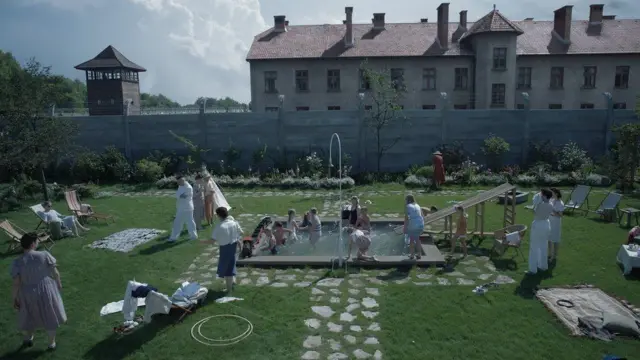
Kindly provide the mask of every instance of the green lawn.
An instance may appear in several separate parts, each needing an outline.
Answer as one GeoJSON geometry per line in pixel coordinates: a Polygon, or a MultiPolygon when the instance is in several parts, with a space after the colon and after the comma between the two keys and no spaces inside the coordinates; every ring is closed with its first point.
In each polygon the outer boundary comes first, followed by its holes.
{"type": "MultiPolygon", "coordinates": [[[[177,325],[171,317],[161,317],[123,338],[113,337],[111,329],[122,321],[121,313],[100,318],[99,311],[104,304],[121,299],[127,281],[134,278],[152,284],[170,295],[177,286],[176,282],[208,245],[183,240],[170,245],[159,239],[126,254],[91,249],[84,246],[114,232],[133,227],[159,228],[169,230],[175,205],[171,198],[136,197],[114,197],[89,201],[97,211],[116,214],[116,224],[91,224],[91,231],[86,238],[60,240],[52,250],[59,264],[63,282],[63,296],[69,320],[60,330],[57,352],[41,354],[47,344],[43,334],[38,334],[35,347],[19,354],[11,353],[21,341],[15,330],[15,313],[10,296],[11,281],[7,273],[14,255],[1,255],[0,264],[7,271],[0,279],[0,285],[5,291],[1,294],[0,322],[5,334],[0,341],[0,357],[10,359],[32,359],[40,355],[42,359],[272,359],[298,359],[306,351],[301,345],[308,335],[321,335],[324,339],[336,336],[325,328],[309,330],[302,320],[312,317],[310,288],[239,286],[235,294],[245,301],[219,305],[210,300],[204,307],[177,325]],[[242,316],[254,323],[254,333],[250,338],[234,346],[213,348],[200,345],[190,338],[190,327],[205,316],[230,313],[242,316]]],[[[608,343],[573,337],[531,294],[531,287],[590,283],[640,306],[640,284],[638,277],[624,278],[615,262],[615,255],[627,232],[614,224],[605,224],[590,217],[566,216],[563,225],[563,242],[557,266],[550,274],[520,283],[527,264],[520,259],[494,261],[501,273],[515,279],[517,283],[492,289],[484,296],[473,295],[471,286],[418,286],[388,281],[380,288],[378,321],[383,331],[376,333],[384,359],[419,359],[423,358],[460,359],[600,359],[605,352],[630,357],[637,352],[638,343],[620,338],[608,343]]],[[[284,214],[291,206],[300,212],[313,206],[323,208],[323,198],[276,197],[234,197],[229,199],[235,210],[234,214],[284,214]]],[[[402,213],[403,196],[362,196],[362,200],[371,200],[371,213],[402,213]]],[[[236,336],[244,330],[244,325],[231,321],[218,321],[203,326],[203,332],[218,337],[236,336]]],[[[39,221],[28,209],[3,215],[24,228],[33,229],[39,221]]],[[[490,231],[502,227],[502,206],[488,203],[485,229],[490,231]]],[[[459,200],[465,196],[420,195],[416,198],[421,205],[451,206],[446,201],[459,200]]],[[[439,274],[437,269],[414,271],[394,275],[416,281],[419,274],[439,274]]],[[[519,205],[518,223],[531,224],[531,213],[519,205]]],[[[255,226],[256,217],[239,217],[248,233],[255,226]]],[[[272,282],[277,270],[245,270],[250,278],[256,272],[265,272],[272,282]]],[[[221,282],[213,281],[211,298],[215,298],[222,287],[221,282]]],[[[340,287],[343,303],[348,297],[346,280],[340,287]]],[[[596,206],[604,195],[593,193],[589,199],[596,206]]],[[[361,271],[361,276],[376,276],[380,270],[361,271]]],[[[639,207],[640,201],[625,199],[624,205],[639,207]]],[[[345,355],[356,348],[343,344],[345,355]]],[[[53,207],[64,213],[65,206],[59,203],[53,207]]],[[[207,238],[210,230],[200,232],[200,238],[207,238]]],[[[359,318],[352,324],[365,324],[365,319],[359,318]]],[[[323,342],[321,349],[327,354],[331,352],[323,342]]],[[[314,273],[324,277],[327,269],[314,273]]],[[[528,247],[526,242],[523,247],[525,258],[528,247]]]]}

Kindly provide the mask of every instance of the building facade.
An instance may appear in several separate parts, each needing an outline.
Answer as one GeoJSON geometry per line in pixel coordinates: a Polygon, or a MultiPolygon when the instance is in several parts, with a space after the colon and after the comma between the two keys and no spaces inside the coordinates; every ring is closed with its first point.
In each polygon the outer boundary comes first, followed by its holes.
{"type": "Polygon", "coordinates": [[[446,106],[455,109],[522,108],[529,106],[534,109],[579,109],[604,108],[607,102],[604,93],[612,94],[615,109],[635,108],[640,81],[640,58],[640,20],[617,19],[613,16],[605,16],[603,5],[591,5],[588,20],[572,20],[572,6],[565,6],[555,11],[553,21],[537,21],[531,18],[520,21],[511,21],[495,9],[474,23],[467,23],[467,11],[461,11],[458,23],[449,23],[449,4],[443,3],[438,8],[438,21],[432,24],[425,18],[416,23],[385,23],[385,14],[375,13],[371,24],[352,24],[353,8],[345,8],[346,18],[343,25],[314,25],[290,26],[285,16],[274,16],[274,27],[256,36],[247,57],[250,67],[252,111],[277,111],[281,105],[287,111],[326,110],[349,110],[372,106],[372,98],[361,70],[363,66],[382,73],[404,90],[398,104],[407,109],[439,109],[446,106]]]}

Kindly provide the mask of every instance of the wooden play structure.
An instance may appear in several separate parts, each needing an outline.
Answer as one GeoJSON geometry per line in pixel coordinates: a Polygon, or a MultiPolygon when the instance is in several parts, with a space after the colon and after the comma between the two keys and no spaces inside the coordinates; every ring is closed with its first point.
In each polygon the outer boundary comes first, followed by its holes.
{"type": "MultiPolygon", "coordinates": [[[[486,234],[493,235],[494,231],[485,232],[485,203],[499,196],[504,194],[505,199],[514,198],[516,195],[516,187],[508,182],[493,189],[482,192],[457,204],[462,206],[467,210],[469,217],[474,219],[472,227],[469,223],[470,232],[466,233],[470,236],[477,236],[484,237],[486,234]],[[473,217],[469,209],[474,208],[473,217]]],[[[450,239],[453,235],[455,231],[454,227],[455,223],[453,217],[457,211],[451,206],[428,215],[424,219],[425,226],[444,220],[444,228],[437,230],[427,230],[424,232],[431,236],[444,235],[444,240],[450,239]]],[[[513,201],[504,201],[504,208],[503,229],[515,224],[516,216],[516,204],[515,199],[510,199],[513,201]]]]}

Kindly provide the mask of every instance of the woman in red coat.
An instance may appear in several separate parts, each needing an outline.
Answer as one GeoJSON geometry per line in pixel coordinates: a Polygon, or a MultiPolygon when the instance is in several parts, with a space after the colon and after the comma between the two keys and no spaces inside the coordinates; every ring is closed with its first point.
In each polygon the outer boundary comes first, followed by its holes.
{"type": "Polygon", "coordinates": [[[437,188],[445,182],[445,172],[443,160],[442,153],[438,151],[433,153],[432,164],[433,164],[434,184],[437,188]]]}

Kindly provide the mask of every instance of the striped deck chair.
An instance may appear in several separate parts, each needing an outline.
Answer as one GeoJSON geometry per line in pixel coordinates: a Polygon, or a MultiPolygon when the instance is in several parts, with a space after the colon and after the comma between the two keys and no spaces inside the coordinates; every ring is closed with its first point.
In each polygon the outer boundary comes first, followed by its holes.
{"type": "Polygon", "coordinates": [[[87,219],[92,218],[98,220],[104,220],[106,221],[111,220],[115,222],[113,216],[106,214],[102,214],[94,212],[89,206],[81,204],[78,198],[77,194],[75,190],[71,190],[69,191],[65,191],[65,199],[67,203],[69,210],[72,211],[79,221],[86,222],[87,219]]]}
{"type": "MultiPolygon", "coordinates": [[[[6,235],[10,238],[9,245],[7,252],[12,251],[20,247],[20,240],[26,232],[10,222],[9,220],[5,220],[0,223],[0,227],[6,235]]],[[[52,238],[46,233],[42,232],[43,233],[38,233],[38,239],[41,244],[44,245],[47,250],[50,250],[55,244],[52,238]],[[50,242],[50,245],[46,244],[50,242]]]]}

